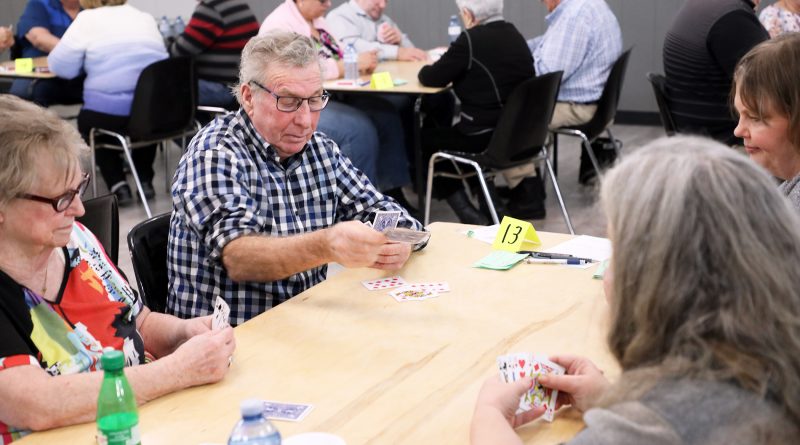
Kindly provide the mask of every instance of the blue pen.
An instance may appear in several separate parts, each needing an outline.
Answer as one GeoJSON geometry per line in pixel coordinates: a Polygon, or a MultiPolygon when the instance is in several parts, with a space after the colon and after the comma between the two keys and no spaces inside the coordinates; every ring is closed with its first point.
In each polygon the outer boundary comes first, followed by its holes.
{"type": "Polygon", "coordinates": [[[538,258],[530,257],[525,260],[527,264],[552,264],[575,265],[583,265],[592,263],[591,260],[572,258],[555,259],[551,258],[538,258]]]}

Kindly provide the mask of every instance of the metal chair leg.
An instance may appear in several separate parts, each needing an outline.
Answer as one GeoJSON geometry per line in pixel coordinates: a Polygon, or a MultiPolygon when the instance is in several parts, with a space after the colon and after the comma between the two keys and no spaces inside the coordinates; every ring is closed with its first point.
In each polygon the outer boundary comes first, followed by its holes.
{"type": "Polygon", "coordinates": [[[97,189],[97,177],[96,173],[97,169],[96,161],[95,146],[95,128],[91,128],[89,133],[91,156],[91,166],[92,182],[93,198],[98,196],[97,189]]]}
{"type": "Polygon", "coordinates": [[[123,151],[128,162],[142,203],[145,209],[148,218],[152,218],[152,214],[150,209],[146,198],[144,194],[141,182],[136,168],[135,167],[127,140],[122,144],[123,151]]]}
{"type": "Polygon", "coordinates": [[[554,169],[552,163],[547,155],[546,148],[544,148],[545,161],[546,167],[550,177],[561,211],[570,234],[574,235],[575,233],[567,210],[556,178],[554,173],[554,169]]]}
{"type": "Polygon", "coordinates": [[[434,172],[435,168],[434,166],[436,161],[439,156],[438,152],[432,155],[429,161],[426,190],[425,197],[424,226],[427,227],[430,220],[430,209],[432,196],[433,180],[434,172]]]}
{"type": "Polygon", "coordinates": [[[599,163],[587,137],[581,133],[582,145],[586,151],[590,159],[594,169],[595,169],[598,180],[602,180],[602,174],[599,163]]]}
{"type": "Polygon", "coordinates": [[[495,207],[489,192],[486,182],[479,164],[475,162],[469,162],[475,168],[479,181],[482,190],[492,218],[494,224],[499,224],[498,216],[496,212],[495,207]]]}

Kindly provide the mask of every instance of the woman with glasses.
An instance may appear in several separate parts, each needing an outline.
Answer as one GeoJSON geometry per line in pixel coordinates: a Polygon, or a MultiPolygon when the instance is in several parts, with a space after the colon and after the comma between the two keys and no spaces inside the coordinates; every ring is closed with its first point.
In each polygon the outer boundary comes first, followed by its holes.
{"type": "MultiPolygon", "coordinates": [[[[370,94],[348,99],[348,103],[336,100],[330,102],[320,117],[318,129],[335,141],[356,167],[363,171],[382,192],[396,199],[406,208],[414,208],[404,199],[401,188],[411,183],[403,126],[397,109],[384,98],[370,94]]],[[[264,21],[259,32],[261,37],[271,30],[289,31],[311,38],[317,47],[324,71],[324,79],[336,79],[344,76],[343,46],[333,37],[323,16],[331,6],[330,0],[285,0],[264,21]]],[[[371,74],[377,65],[377,51],[359,53],[359,73],[371,74]]]]}
{"type": "Polygon", "coordinates": [[[139,299],[123,275],[110,261],[95,236],[75,220],[85,212],[80,198],[90,180],[89,175],[81,172],[81,161],[88,149],[75,129],[50,112],[10,95],[0,95],[0,205],[0,433],[0,442],[8,443],[29,432],[93,420],[102,373],[96,372],[103,349],[108,347],[123,351],[127,363],[126,374],[140,403],[187,387],[219,381],[226,374],[235,345],[232,328],[210,331],[210,317],[184,320],[150,311],[139,299]]]}

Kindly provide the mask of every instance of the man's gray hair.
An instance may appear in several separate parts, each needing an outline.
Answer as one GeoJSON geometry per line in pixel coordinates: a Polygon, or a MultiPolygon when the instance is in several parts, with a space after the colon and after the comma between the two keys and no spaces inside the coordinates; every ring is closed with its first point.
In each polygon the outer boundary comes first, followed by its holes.
{"type": "Polygon", "coordinates": [[[43,159],[51,159],[66,183],[72,172],[80,168],[81,161],[88,152],[88,148],[75,127],[59,118],[55,113],[12,95],[0,94],[0,151],[0,209],[4,208],[10,200],[22,193],[29,193],[37,181],[48,179],[40,176],[40,170],[43,159]]]}
{"type": "Polygon", "coordinates": [[[503,0],[456,0],[456,4],[459,9],[460,10],[465,8],[470,10],[473,14],[476,21],[481,22],[493,16],[500,16],[503,12],[503,0]]]}
{"type": "Polygon", "coordinates": [[[313,41],[309,38],[289,31],[277,30],[269,32],[262,36],[252,38],[242,50],[239,74],[239,83],[232,89],[240,104],[242,103],[241,92],[241,86],[255,80],[261,82],[265,81],[263,77],[269,67],[277,65],[283,67],[304,68],[315,62],[319,64],[321,73],[324,78],[323,66],[317,49],[313,41]]]}

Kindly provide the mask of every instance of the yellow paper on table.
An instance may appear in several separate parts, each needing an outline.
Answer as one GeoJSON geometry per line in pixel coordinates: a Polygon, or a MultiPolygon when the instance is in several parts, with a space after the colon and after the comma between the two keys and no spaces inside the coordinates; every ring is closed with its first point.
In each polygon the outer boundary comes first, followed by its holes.
{"type": "Polygon", "coordinates": [[[389,72],[380,72],[372,74],[370,82],[370,88],[375,89],[390,89],[394,87],[393,81],[389,72]]]}
{"type": "Polygon", "coordinates": [[[15,60],[15,73],[29,73],[33,72],[34,67],[33,58],[20,58],[15,60]]]}
{"type": "Polygon", "coordinates": [[[493,249],[514,252],[522,250],[523,243],[527,243],[537,245],[542,244],[532,224],[528,222],[505,216],[501,222],[492,246],[493,249]]]}

